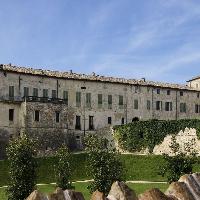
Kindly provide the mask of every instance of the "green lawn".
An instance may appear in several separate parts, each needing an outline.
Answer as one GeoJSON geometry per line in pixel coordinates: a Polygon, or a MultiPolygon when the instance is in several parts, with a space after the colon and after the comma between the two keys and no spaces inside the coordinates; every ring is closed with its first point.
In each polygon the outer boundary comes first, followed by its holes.
{"type": "MultiPolygon", "coordinates": [[[[157,181],[166,181],[166,178],[158,175],[158,168],[159,164],[163,162],[162,156],[148,155],[150,156],[132,155],[121,155],[121,159],[124,164],[125,170],[124,169],[125,180],[134,180],[157,181]]],[[[55,182],[54,173],[54,163],[56,166],[55,157],[47,157],[45,158],[37,158],[39,166],[37,172],[38,177],[37,179],[37,183],[50,183],[55,182]]],[[[83,153],[79,154],[73,154],[73,168],[72,166],[73,171],[72,178],[74,181],[81,180],[92,179],[87,174],[86,159],[87,155],[83,153]]],[[[0,187],[8,184],[8,161],[0,161],[0,187]]],[[[200,164],[196,164],[194,167],[194,172],[200,172],[200,164]]]]}
{"type": "MultiPolygon", "coordinates": [[[[158,188],[162,191],[164,192],[167,189],[168,185],[169,184],[155,184],[157,183],[151,184],[137,184],[129,183],[128,186],[134,190],[135,190],[137,194],[140,194],[147,190],[151,188],[158,188]]],[[[86,200],[90,200],[90,196],[91,196],[87,188],[88,183],[74,183],[73,185],[75,186],[75,190],[78,191],[82,192],[86,200]]],[[[48,184],[50,185],[38,186],[38,189],[42,192],[47,194],[53,192],[55,189],[55,185],[52,185],[48,184]]],[[[6,194],[5,193],[5,189],[0,189],[0,200],[7,200],[6,194]]]]}

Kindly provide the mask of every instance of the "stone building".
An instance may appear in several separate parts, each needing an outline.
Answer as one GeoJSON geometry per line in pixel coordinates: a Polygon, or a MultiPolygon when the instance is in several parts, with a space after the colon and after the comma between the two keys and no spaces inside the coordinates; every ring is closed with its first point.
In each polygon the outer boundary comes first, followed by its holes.
{"type": "Polygon", "coordinates": [[[12,137],[27,131],[31,135],[38,135],[43,134],[43,136],[49,135],[53,136],[59,133],[68,136],[74,136],[77,146],[81,146],[81,139],[84,134],[98,130],[113,125],[128,123],[134,120],[161,119],[169,119],[200,118],[200,77],[189,80],[187,85],[172,84],[147,81],[144,79],[139,80],[108,77],[100,76],[95,74],[89,75],[73,73],[72,71],[68,72],[61,72],[12,66],[11,64],[7,65],[1,64],[0,69],[0,135],[8,135],[12,137]]]}

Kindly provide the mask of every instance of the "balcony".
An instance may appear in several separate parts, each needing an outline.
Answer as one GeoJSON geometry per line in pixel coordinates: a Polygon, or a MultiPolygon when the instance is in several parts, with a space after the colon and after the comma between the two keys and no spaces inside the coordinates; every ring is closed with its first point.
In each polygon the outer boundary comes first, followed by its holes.
{"type": "Polygon", "coordinates": [[[62,104],[68,104],[68,101],[65,99],[55,98],[43,97],[27,96],[26,97],[22,97],[23,101],[30,102],[36,102],[47,103],[62,104]]]}

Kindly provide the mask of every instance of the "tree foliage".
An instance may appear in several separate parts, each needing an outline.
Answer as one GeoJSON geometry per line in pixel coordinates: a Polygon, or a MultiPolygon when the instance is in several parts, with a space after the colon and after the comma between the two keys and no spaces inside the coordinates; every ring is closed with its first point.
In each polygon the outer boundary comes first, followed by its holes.
{"type": "Polygon", "coordinates": [[[71,181],[70,182],[71,174],[71,155],[68,148],[65,146],[63,146],[57,150],[55,157],[56,155],[56,162],[54,166],[56,178],[56,182],[57,186],[63,189],[63,190],[72,188],[71,181]]]}
{"type": "Polygon", "coordinates": [[[171,144],[170,147],[172,152],[172,156],[165,154],[163,154],[164,162],[160,167],[160,174],[164,176],[165,174],[169,183],[176,181],[180,178],[181,175],[188,174],[192,173],[193,167],[193,163],[194,165],[197,161],[196,153],[194,149],[194,144],[190,143],[185,143],[184,148],[185,149],[180,149],[180,147],[176,140],[175,135],[172,138],[171,144]]]}
{"type": "Polygon", "coordinates": [[[33,191],[36,184],[36,170],[37,162],[36,164],[35,154],[34,141],[30,139],[25,135],[15,140],[10,142],[8,147],[7,150],[7,154],[9,162],[9,173],[10,177],[9,184],[7,189],[8,197],[9,200],[23,200],[28,197],[31,192],[33,191]]]}
{"type": "Polygon", "coordinates": [[[114,127],[115,131],[114,136],[116,140],[117,140],[121,148],[130,152],[139,151],[148,148],[151,153],[156,145],[160,144],[168,134],[178,134],[179,130],[183,130],[187,127],[188,128],[195,128],[197,131],[198,136],[200,137],[200,120],[196,119],[182,119],[180,120],[169,120],[165,121],[161,120],[136,121],[132,123],[120,126],[116,126],[114,127]]]}
{"type": "Polygon", "coordinates": [[[110,149],[112,148],[108,147],[108,143],[106,139],[98,138],[97,136],[93,135],[88,135],[85,141],[86,150],[88,154],[88,166],[89,170],[88,170],[94,181],[90,184],[89,188],[90,192],[94,192],[96,190],[102,192],[106,195],[109,191],[113,182],[118,180],[119,181],[123,179],[123,166],[119,158],[119,154],[117,153],[115,149],[110,149]]]}

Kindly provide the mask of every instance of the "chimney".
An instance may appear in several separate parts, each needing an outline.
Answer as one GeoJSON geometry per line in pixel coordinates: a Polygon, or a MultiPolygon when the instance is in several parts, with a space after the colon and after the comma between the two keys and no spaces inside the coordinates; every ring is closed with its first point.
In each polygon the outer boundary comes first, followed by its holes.
{"type": "Polygon", "coordinates": [[[95,72],[92,72],[92,76],[95,76],[95,72]]]}
{"type": "Polygon", "coordinates": [[[145,77],[144,77],[140,79],[144,82],[146,82],[146,81],[145,77]]]}
{"type": "Polygon", "coordinates": [[[70,70],[70,74],[74,73],[72,72],[74,71],[70,70]]]}

